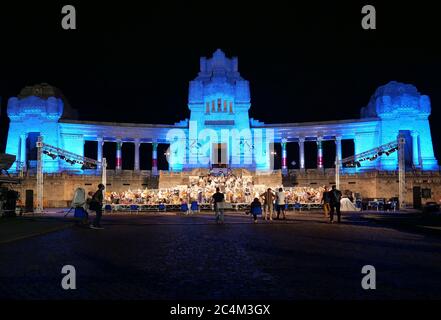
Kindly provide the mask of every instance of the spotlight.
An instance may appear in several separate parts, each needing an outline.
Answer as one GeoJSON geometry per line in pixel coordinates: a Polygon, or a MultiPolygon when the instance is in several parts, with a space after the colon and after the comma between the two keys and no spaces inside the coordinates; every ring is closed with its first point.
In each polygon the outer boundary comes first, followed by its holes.
{"type": "Polygon", "coordinates": [[[57,155],[50,152],[51,151],[44,150],[43,153],[44,154],[52,158],[53,159],[54,159],[58,156],[57,155]]]}
{"type": "Polygon", "coordinates": [[[356,161],[355,164],[357,167],[360,167],[361,165],[359,161],[356,161]]]}
{"type": "Polygon", "coordinates": [[[96,165],[89,163],[85,163],[83,164],[81,169],[83,170],[88,169],[96,169],[96,165]]]}
{"type": "Polygon", "coordinates": [[[398,150],[398,147],[395,147],[391,149],[386,152],[387,157],[388,156],[392,153],[398,150]]]}

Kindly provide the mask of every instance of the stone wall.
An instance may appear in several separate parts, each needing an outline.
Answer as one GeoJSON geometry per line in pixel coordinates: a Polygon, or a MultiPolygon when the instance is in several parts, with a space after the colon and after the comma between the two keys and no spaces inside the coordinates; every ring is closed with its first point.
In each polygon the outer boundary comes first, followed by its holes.
{"type": "MultiPolygon", "coordinates": [[[[85,188],[86,192],[92,191],[95,192],[99,183],[101,183],[101,175],[72,175],[63,173],[61,174],[44,174],[44,194],[43,205],[45,208],[52,207],[69,207],[73,196],[74,190],[79,187],[85,188]]],[[[113,171],[108,170],[107,179],[107,190],[119,192],[131,189],[146,189],[144,188],[154,189],[158,189],[158,177],[152,177],[148,171],[142,171],[138,173],[127,170],[115,175],[113,171]]],[[[34,207],[36,203],[36,175],[29,175],[24,177],[20,185],[14,187],[20,194],[24,205],[26,190],[34,190],[34,207]]]]}
{"type": "MultiPolygon", "coordinates": [[[[360,193],[363,198],[385,198],[398,197],[398,171],[371,171],[373,172],[355,173],[351,173],[347,172],[340,175],[340,188],[342,191],[347,190],[360,193]]],[[[406,199],[406,203],[413,204],[413,187],[427,188],[431,189],[432,197],[427,199],[422,199],[422,203],[433,201],[439,202],[441,199],[441,175],[439,171],[415,171],[411,172],[406,172],[406,186],[407,192],[406,199]]],[[[335,184],[335,171],[332,169],[320,170],[313,169],[302,172],[299,170],[290,170],[288,176],[283,178],[283,186],[307,186],[316,187],[325,185],[328,186],[335,184]]]]}
{"type": "MultiPolygon", "coordinates": [[[[389,198],[398,196],[398,172],[389,171],[385,172],[379,171],[362,173],[345,173],[340,176],[340,187],[341,191],[348,190],[360,193],[363,198],[389,198]]],[[[82,186],[87,192],[96,190],[98,185],[101,181],[101,175],[72,175],[64,174],[44,174],[44,207],[69,207],[75,189],[82,186]]],[[[131,171],[123,171],[119,174],[115,174],[112,170],[108,170],[107,183],[107,190],[111,191],[120,192],[130,189],[150,189],[174,187],[179,184],[188,184],[190,175],[203,174],[207,172],[189,172],[170,174],[163,174],[159,177],[152,177],[148,171],[135,172],[131,171]]],[[[406,173],[407,196],[405,201],[409,204],[413,203],[413,186],[431,189],[432,196],[428,199],[422,199],[422,203],[429,201],[439,202],[441,198],[441,172],[424,171],[426,172],[416,171],[406,173]]],[[[306,186],[317,187],[325,185],[331,185],[335,183],[335,176],[332,168],[324,171],[310,170],[303,172],[296,170],[289,170],[289,176],[283,178],[284,187],[295,186],[306,186]]],[[[34,203],[36,199],[36,175],[28,175],[23,178],[21,185],[17,185],[15,189],[20,192],[23,203],[25,199],[25,191],[30,189],[34,190],[34,203]]],[[[282,179],[279,171],[269,175],[254,175],[254,184],[264,184],[270,186],[277,186],[282,179]]],[[[253,175],[247,171],[243,171],[243,175],[253,175]]]]}

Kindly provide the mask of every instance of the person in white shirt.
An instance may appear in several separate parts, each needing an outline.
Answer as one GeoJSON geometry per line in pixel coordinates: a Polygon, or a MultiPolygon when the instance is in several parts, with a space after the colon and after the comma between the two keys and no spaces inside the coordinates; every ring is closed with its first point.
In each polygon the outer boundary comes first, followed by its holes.
{"type": "Polygon", "coordinates": [[[280,213],[282,212],[284,221],[286,219],[285,212],[285,193],[284,193],[282,188],[279,188],[279,190],[276,194],[276,198],[277,214],[277,218],[275,219],[279,219],[280,213]]]}

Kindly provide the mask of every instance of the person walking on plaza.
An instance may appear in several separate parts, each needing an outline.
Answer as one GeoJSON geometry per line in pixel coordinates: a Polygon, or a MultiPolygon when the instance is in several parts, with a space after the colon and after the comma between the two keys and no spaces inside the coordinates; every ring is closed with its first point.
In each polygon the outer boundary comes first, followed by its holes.
{"type": "Polygon", "coordinates": [[[325,218],[327,218],[329,217],[330,207],[330,192],[327,187],[325,187],[323,192],[321,202],[323,205],[323,207],[325,218]]]}
{"type": "Polygon", "coordinates": [[[267,220],[267,217],[269,213],[269,217],[270,221],[272,221],[273,211],[273,205],[275,198],[275,194],[273,193],[271,188],[268,188],[266,192],[260,195],[264,200],[264,206],[265,216],[265,220],[267,220]]]}
{"type": "Polygon", "coordinates": [[[103,197],[103,192],[105,188],[106,187],[102,184],[98,184],[98,190],[95,192],[89,205],[89,209],[96,212],[96,216],[94,222],[89,226],[93,229],[104,229],[101,225],[100,223],[102,215],[103,197]]]}
{"type": "Polygon", "coordinates": [[[219,187],[216,188],[216,193],[213,194],[212,199],[214,203],[215,217],[216,223],[223,223],[224,221],[224,209],[223,204],[224,206],[225,197],[223,193],[221,193],[219,187]]]}
{"type": "Polygon", "coordinates": [[[276,194],[276,202],[277,214],[277,218],[275,219],[279,220],[280,213],[282,212],[283,216],[283,220],[287,219],[286,218],[285,213],[285,193],[284,193],[282,188],[279,188],[279,190],[276,194]]]}
{"type": "Polygon", "coordinates": [[[334,186],[333,184],[332,189],[329,193],[330,193],[330,206],[331,210],[330,211],[330,222],[333,223],[334,213],[334,211],[336,211],[338,219],[338,223],[342,222],[341,221],[340,202],[342,194],[340,190],[336,189],[336,188],[335,184],[334,186]]]}

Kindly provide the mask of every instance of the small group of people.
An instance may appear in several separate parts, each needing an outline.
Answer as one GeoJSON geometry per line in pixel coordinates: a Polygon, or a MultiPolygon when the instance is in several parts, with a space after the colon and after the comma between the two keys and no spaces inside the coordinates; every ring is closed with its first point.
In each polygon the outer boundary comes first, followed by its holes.
{"type": "MultiPolygon", "coordinates": [[[[263,199],[264,215],[264,219],[267,220],[269,215],[269,220],[272,221],[273,219],[273,212],[275,208],[277,212],[277,218],[275,219],[279,219],[281,212],[284,220],[286,219],[285,210],[286,203],[285,194],[282,188],[279,188],[275,194],[270,187],[264,193],[259,196],[263,199]]],[[[260,200],[256,197],[253,202],[257,203],[256,198],[258,202],[260,200]]]]}
{"type": "Polygon", "coordinates": [[[98,189],[95,193],[91,191],[88,193],[88,197],[86,199],[85,190],[81,188],[77,188],[74,193],[71,207],[75,209],[75,217],[79,211],[79,217],[81,217],[81,225],[87,225],[92,229],[105,229],[101,226],[102,210],[104,197],[103,194],[105,187],[103,184],[99,184],[98,189]],[[89,211],[95,211],[95,218],[91,224],[89,225],[89,211]]]}
{"type": "MultiPolygon", "coordinates": [[[[273,220],[273,213],[275,208],[277,212],[277,217],[274,219],[279,219],[281,213],[284,220],[286,219],[285,208],[286,203],[285,194],[281,187],[275,194],[270,187],[265,192],[260,195],[263,201],[263,206],[258,197],[256,197],[250,205],[250,211],[246,213],[253,216],[254,223],[257,223],[257,219],[258,215],[262,215],[264,212],[264,220],[273,220]]],[[[216,223],[220,224],[224,223],[225,195],[221,192],[219,187],[217,187],[216,190],[212,197],[212,202],[214,203],[215,217],[216,223]]]]}

